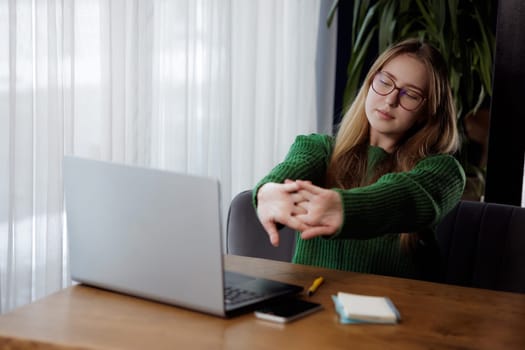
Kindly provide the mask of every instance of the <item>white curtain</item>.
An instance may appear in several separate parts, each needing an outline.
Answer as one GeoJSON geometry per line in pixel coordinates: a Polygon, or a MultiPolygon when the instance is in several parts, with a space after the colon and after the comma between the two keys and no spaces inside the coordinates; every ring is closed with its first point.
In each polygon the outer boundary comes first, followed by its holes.
{"type": "Polygon", "coordinates": [[[5,312],[70,285],[67,250],[67,234],[64,223],[62,180],[62,156],[67,154],[212,176],[221,180],[224,212],[235,194],[250,187],[283,157],[297,134],[329,130],[331,125],[335,42],[334,26],[328,30],[324,24],[331,0],[250,0],[0,0],[0,312],[5,312]]]}

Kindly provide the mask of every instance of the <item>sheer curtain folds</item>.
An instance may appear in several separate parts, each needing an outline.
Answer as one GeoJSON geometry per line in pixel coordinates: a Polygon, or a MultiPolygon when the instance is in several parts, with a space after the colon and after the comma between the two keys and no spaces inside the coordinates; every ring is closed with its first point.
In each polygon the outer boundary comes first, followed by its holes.
{"type": "Polygon", "coordinates": [[[68,154],[210,176],[220,179],[224,211],[236,192],[250,187],[285,155],[296,134],[321,131],[331,118],[331,102],[333,71],[332,57],[335,51],[334,28],[326,29],[325,21],[330,1],[162,0],[0,0],[0,312],[5,312],[70,285],[62,185],[62,156],[68,154]]]}
{"type": "Polygon", "coordinates": [[[2,312],[50,293],[65,285],[67,276],[63,229],[61,174],[61,160],[64,149],[64,118],[66,105],[65,96],[70,90],[67,65],[68,53],[63,39],[57,40],[64,33],[63,8],[53,2],[27,1],[1,1],[0,9],[0,192],[0,292],[2,312]]]}

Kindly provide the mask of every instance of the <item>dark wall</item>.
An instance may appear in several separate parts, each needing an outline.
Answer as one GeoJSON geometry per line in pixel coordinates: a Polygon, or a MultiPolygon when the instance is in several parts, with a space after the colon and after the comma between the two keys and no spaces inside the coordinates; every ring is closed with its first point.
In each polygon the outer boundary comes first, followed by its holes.
{"type": "MultiPolygon", "coordinates": [[[[344,108],[344,92],[346,87],[347,77],[347,67],[351,56],[352,40],[352,24],[354,1],[339,1],[337,11],[337,42],[336,65],[335,85],[334,106],[334,111],[333,120],[335,132],[345,112],[344,108]]],[[[376,45],[371,45],[364,63],[361,80],[365,77],[369,67],[373,64],[379,53],[376,45]]],[[[377,33],[372,41],[377,42],[377,33]]]]}
{"type": "Polygon", "coordinates": [[[485,201],[515,205],[521,205],[525,143],[525,36],[525,5],[522,0],[506,0],[498,2],[498,9],[496,31],[496,46],[493,75],[493,92],[491,108],[485,195],[485,201]]]}

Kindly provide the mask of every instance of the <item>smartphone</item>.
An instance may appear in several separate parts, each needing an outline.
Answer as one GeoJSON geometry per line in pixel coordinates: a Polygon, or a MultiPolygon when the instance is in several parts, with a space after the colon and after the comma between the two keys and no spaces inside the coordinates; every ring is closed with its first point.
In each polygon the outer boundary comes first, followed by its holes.
{"type": "Polygon", "coordinates": [[[257,318],[280,323],[287,323],[320,310],[323,308],[321,304],[301,299],[286,299],[255,311],[255,315],[257,318]]]}

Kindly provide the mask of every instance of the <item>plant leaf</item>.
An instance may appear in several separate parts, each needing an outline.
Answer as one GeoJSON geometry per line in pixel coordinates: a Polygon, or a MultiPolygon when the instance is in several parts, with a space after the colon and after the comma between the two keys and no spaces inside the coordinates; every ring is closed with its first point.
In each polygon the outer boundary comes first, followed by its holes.
{"type": "Polygon", "coordinates": [[[329,11],[326,23],[327,27],[330,27],[332,23],[334,17],[338,8],[339,2],[338,0],[334,0],[329,11]]]}

